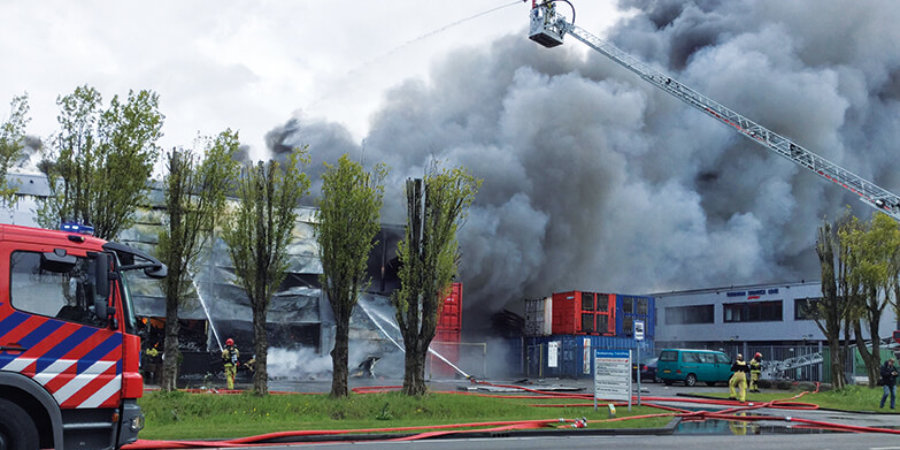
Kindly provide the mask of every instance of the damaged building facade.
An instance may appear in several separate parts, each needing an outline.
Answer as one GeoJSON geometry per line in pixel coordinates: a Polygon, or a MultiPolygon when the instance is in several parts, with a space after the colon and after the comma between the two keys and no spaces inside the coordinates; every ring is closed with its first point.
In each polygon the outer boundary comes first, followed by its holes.
{"type": "MultiPolygon", "coordinates": [[[[250,359],[253,350],[252,309],[247,296],[235,277],[228,248],[220,237],[214,236],[194,268],[192,288],[180,306],[180,346],[185,355],[182,373],[188,375],[217,371],[219,364],[217,354],[227,338],[234,338],[242,352],[242,359],[250,359]]],[[[314,234],[315,208],[299,207],[291,241],[288,247],[288,274],[270,303],[267,319],[267,327],[270,349],[278,349],[293,358],[300,354],[310,359],[327,358],[328,364],[311,365],[303,376],[316,376],[315,372],[330,371],[330,351],[333,347],[335,328],[331,306],[319,286],[322,267],[314,234]]],[[[371,316],[377,313],[391,320],[394,315],[387,296],[400,285],[396,275],[396,245],[402,233],[402,226],[385,225],[377,238],[378,242],[370,257],[369,265],[372,282],[361,300],[368,307],[355,309],[351,319],[351,366],[375,354],[382,358],[398,349],[387,333],[391,333],[389,325],[377,324],[371,316]]],[[[136,313],[149,328],[145,346],[162,348],[163,328],[165,321],[165,299],[159,282],[148,278],[130,279],[136,313]]],[[[161,189],[152,189],[149,206],[138,209],[136,225],[120,233],[118,241],[153,254],[166,217],[161,189]]],[[[38,198],[49,194],[46,179],[41,175],[10,174],[11,182],[18,187],[18,201],[12,208],[6,208],[4,222],[35,227],[34,212],[38,198]]],[[[270,357],[270,365],[278,365],[277,358],[270,357]]]]}

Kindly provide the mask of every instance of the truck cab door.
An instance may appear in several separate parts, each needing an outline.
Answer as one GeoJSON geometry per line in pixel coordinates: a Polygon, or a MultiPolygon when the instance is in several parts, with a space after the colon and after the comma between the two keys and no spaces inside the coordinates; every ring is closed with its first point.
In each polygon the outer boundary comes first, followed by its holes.
{"type": "Polygon", "coordinates": [[[24,350],[15,357],[0,361],[0,368],[19,372],[43,386],[56,400],[63,410],[72,409],[117,407],[121,401],[123,332],[106,318],[97,316],[94,304],[96,289],[92,266],[95,262],[85,251],[77,249],[64,250],[35,247],[16,250],[1,256],[10,261],[9,298],[12,309],[9,320],[16,325],[3,338],[16,343],[24,350]]]}

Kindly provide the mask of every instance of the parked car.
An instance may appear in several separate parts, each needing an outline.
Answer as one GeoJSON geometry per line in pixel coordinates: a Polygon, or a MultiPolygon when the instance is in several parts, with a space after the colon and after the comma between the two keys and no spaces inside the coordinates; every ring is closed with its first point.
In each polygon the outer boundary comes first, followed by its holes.
{"type": "Polygon", "coordinates": [[[658,383],[662,381],[657,375],[658,357],[647,359],[640,363],[640,369],[638,369],[638,364],[636,363],[632,365],[632,379],[636,381],[638,370],[640,370],[641,381],[649,381],[658,383]]]}
{"type": "Polygon", "coordinates": [[[720,382],[727,382],[731,375],[731,369],[732,361],[725,353],[717,351],[689,349],[664,349],[660,354],[657,366],[657,375],[667,386],[677,381],[684,382],[686,386],[693,387],[698,381],[705,382],[711,387],[720,382]]]}

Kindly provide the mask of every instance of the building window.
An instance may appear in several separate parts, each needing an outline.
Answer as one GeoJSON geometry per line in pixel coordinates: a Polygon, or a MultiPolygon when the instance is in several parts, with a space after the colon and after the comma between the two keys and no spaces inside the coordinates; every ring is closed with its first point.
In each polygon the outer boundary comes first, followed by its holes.
{"type": "Polygon", "coordinates": [[[629,316],[625,316],[623,319],[623,332],[625,336],[632,336],[633,334],[633,317],[629,316]]]}
{"type": "Polygon", "coordinates": [[[582,304],[582,311],[594,311],[594,293],[581,292],[582,304]]]}
{"type": "Polygon", "coordinates": [[[782,306],[782,300],[775,301],[737,303],[723,304],[724,322],[751,322],[774,321],[783,321],[782,306]]]}
{"type": "Polygon", "coordinates": [[[594,330],[594,314],[588,313],[582,313],[582,332],[588,333],[592,333],[594,330]]]}
{"type": "Polygon", "coordinates": [[[633,297],[625,296],[623,298],[623,304],[622,308],[624,313],[629,314],[634,312],[633,297]]]}
{"type": "Polygon", "coordinates": [[[691,324],[714,323],[714,305],[690,305],[692,306],[670,307],[665,307],[665,324],[691,324]]]}
{"type": "Polygon", "coordinates": [[[647,315],[648,311],[648,306],[649,302],[647,298],[636,298],[635,300],[637,304],[637,313],[643,315],[647,315]]]}
{"type": "Polygon", "coordinates": [[[817,298],[808,298],[796,299],[794,303],[794,320],[815,320],[818,316],[818,302],[822,299],[819,297],[817,298]]]}
{"type": "Polygon", "coordinates": [[[601,312],[608,312],[608,308],[609,296],[608,294],[597,294],[596,311],[601,312]]]}
{"type": "Polygon", "coordinates": [[[608,323],[609,319],[608,315],[602,314],[596,314],[596,332],[601,333],[609,333],[608,327],[608,323]]]}

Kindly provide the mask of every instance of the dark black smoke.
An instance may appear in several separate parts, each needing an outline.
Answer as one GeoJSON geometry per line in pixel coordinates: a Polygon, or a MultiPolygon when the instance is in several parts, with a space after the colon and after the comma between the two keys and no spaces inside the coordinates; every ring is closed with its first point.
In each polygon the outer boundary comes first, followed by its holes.
{"type": "MultiPolygon", "coordinates": [[[[333,163],[344,152],[371,165],[381,161],[391,166],[384,216],[386,222],[403,223],[403,179],[422,175],[432,158],[468,168],[485,181],[460,235],[467,321],[484,322],[510,302],[571,289],[631,293],[818,278],[819,268],[813,249],[815,232],[823,217],[836,217],[847,203],[865,218],[870,212],[846,192],[779,157],[654,88],[595,53],[569,37],[565,46],[547,50],[528,40],[524,28],[521,34],[454,52],[432,70],[429,80],[405,80],[388,93],[361,146],[340,125],[294,119],[271,133],[270,147],[274,152],[309,143],[316,180],[323,160],[333,163]]],[[[626,51],[660,67],[684,83],[891,191],[900,188],[896,144],[900,139],[898,106],[900,55],[900,14],[895,4],[887,1],[814,0],[733,2],[622,0],[620,7],[641,10],[613,27],[607,38],[626,51]]],[[[592,32],[591,18],[579,16],[579,25],[592,32]]]]}

